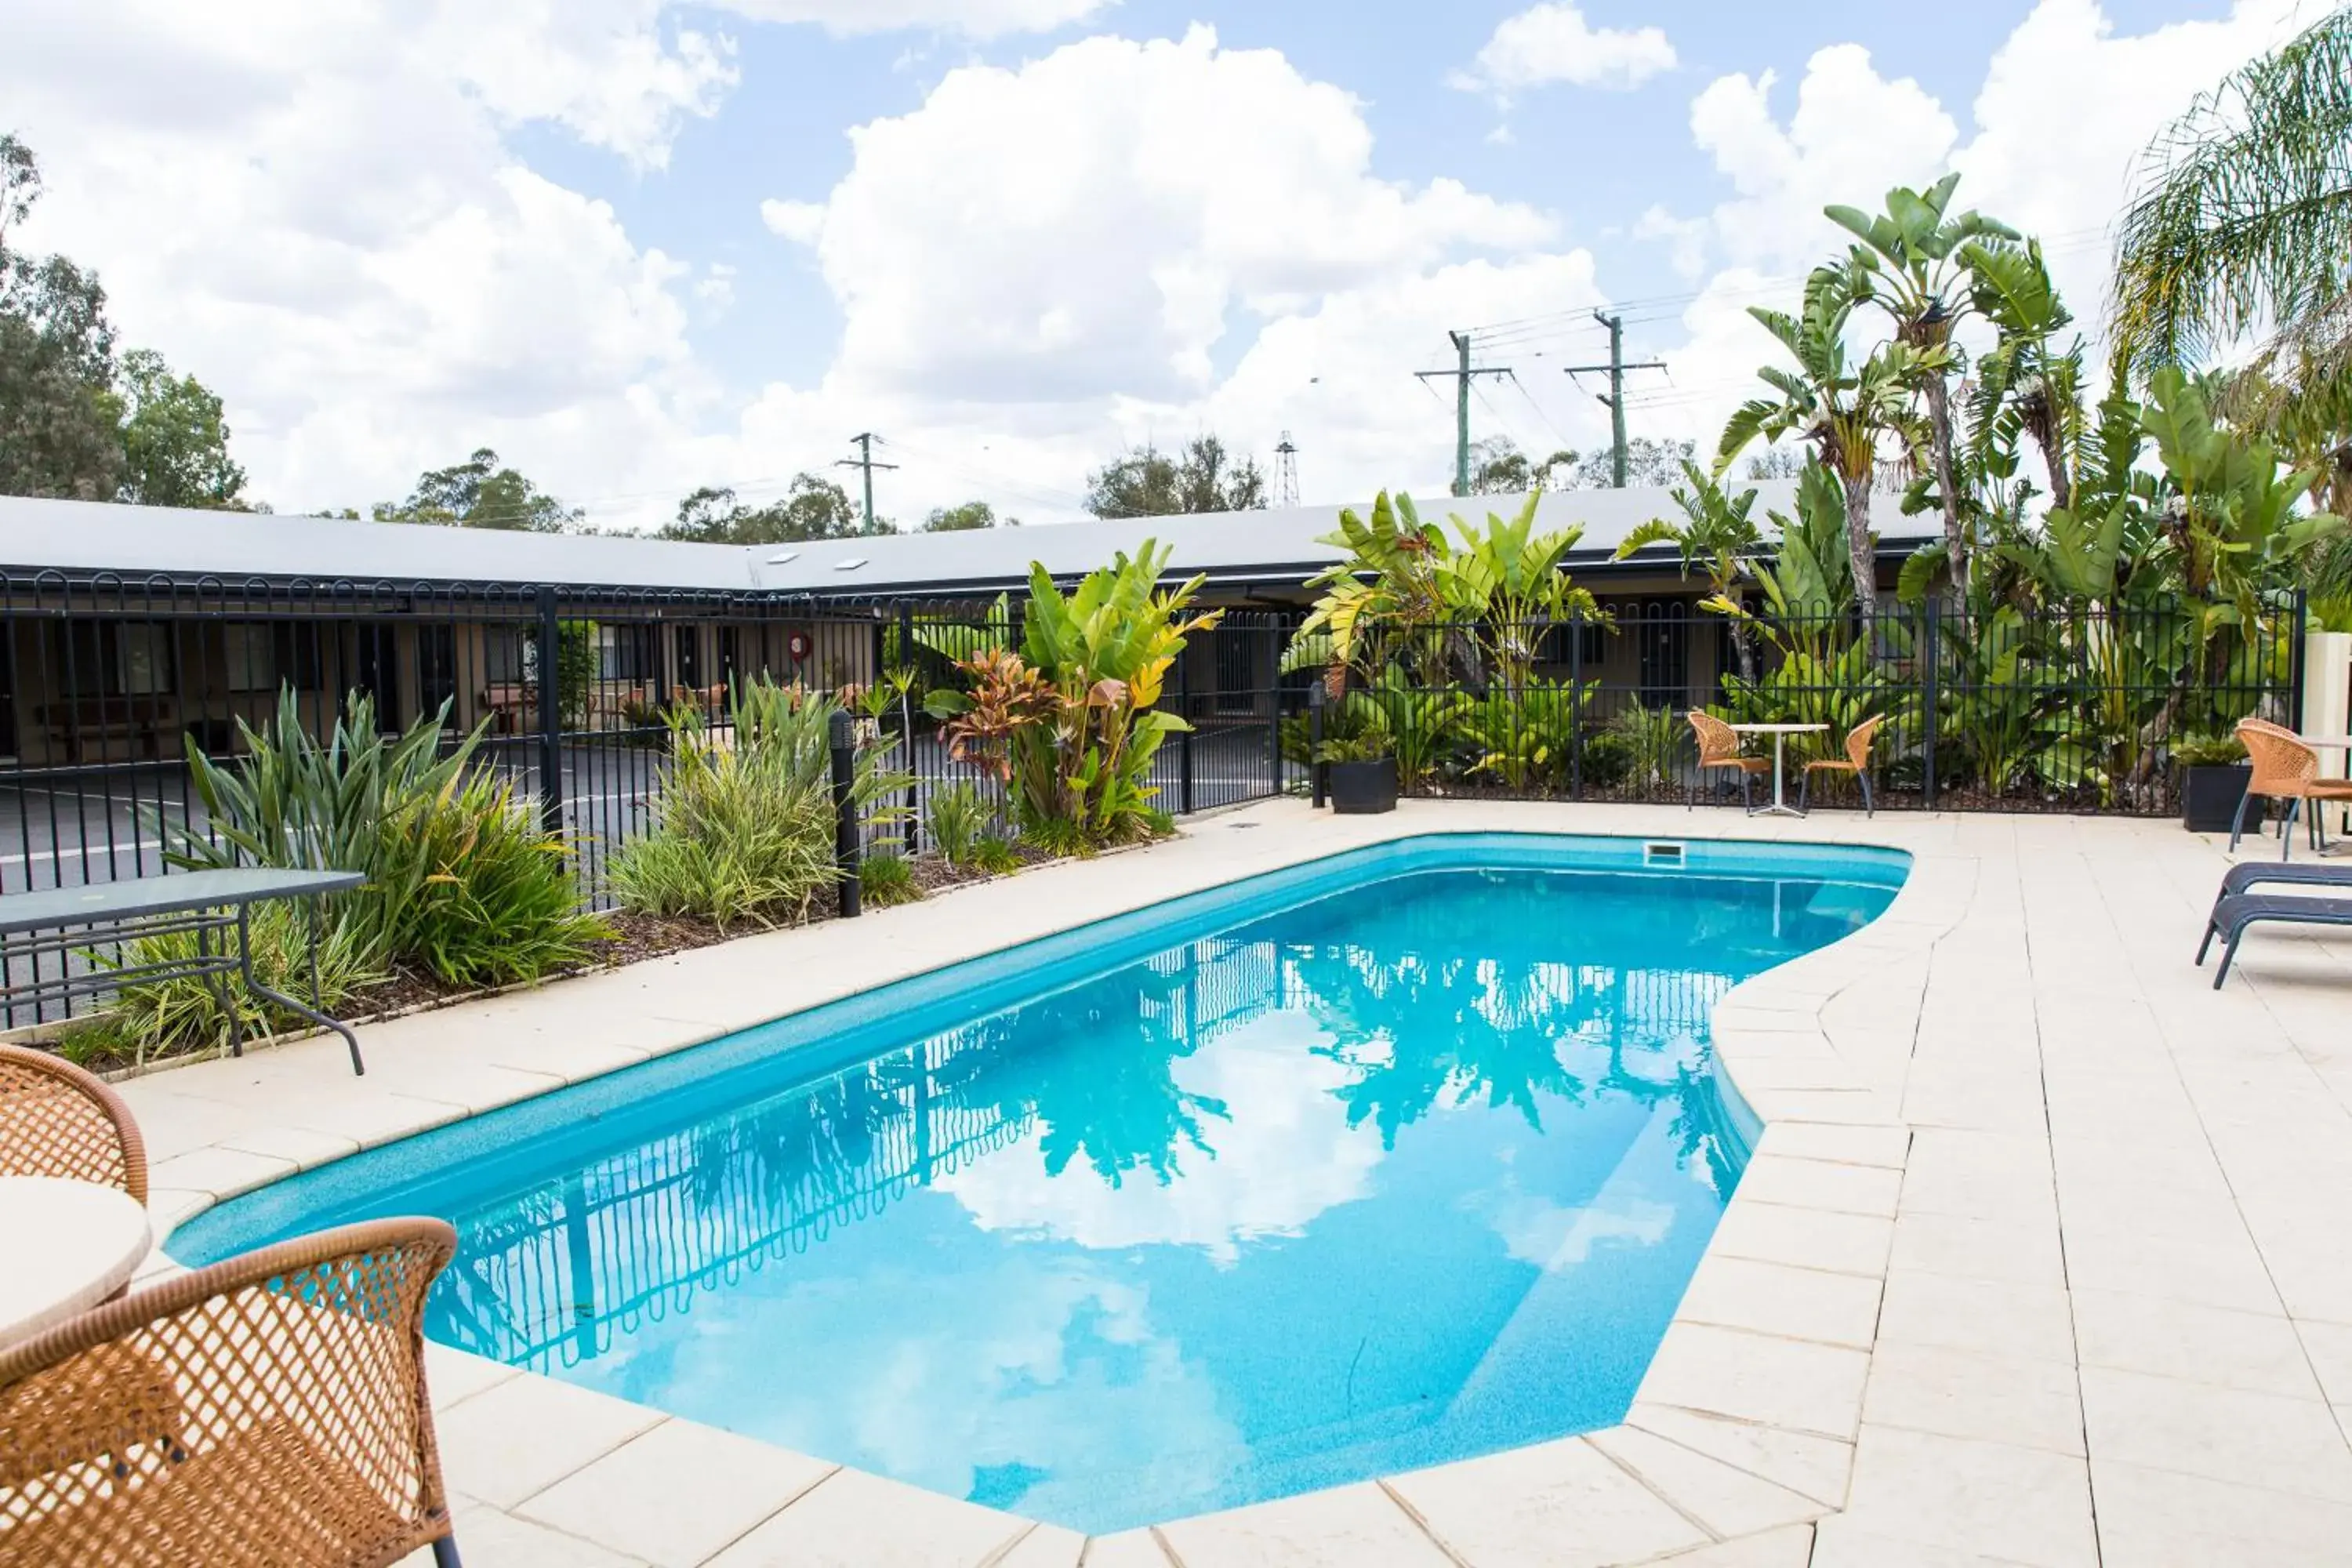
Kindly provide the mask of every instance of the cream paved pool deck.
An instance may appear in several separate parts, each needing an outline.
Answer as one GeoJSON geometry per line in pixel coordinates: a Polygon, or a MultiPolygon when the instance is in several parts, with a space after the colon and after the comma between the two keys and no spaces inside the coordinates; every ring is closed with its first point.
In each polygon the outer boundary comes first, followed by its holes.
{"type": "Polygon", "coordinates": [[[308,1165],[903,975],[1228,879],[1393,836],[1480,828],[1880,843],[1918,858],[1893,909],[1867,930],[1738,987],[1716,1012],[1716,1044],[1731,1079],[1769,1125],[1624,1425],[1609,1431],[1093,1541],[438,1349],[429,1372],[462,1547],[471,1568],[602,1564],[1195,1568],[1286,1565],[1544,1568],[1660,1562],[1686,1568],[2352,1563],[2352,942],[2273,929],[2251,939],[2225,993],[2189,963],[2225,858],[2171,822],[1821,813],[1797,823],[1664,808],[1410,802],[1391,817],[1338,819],[1282,801],[1196,822],[1171,845],[1032,873],[846,923],[778,933],[366,1029],[369,1077],[354,1080],[331,1038],[175,1069],[124,1086],[152,1146],[158,1231],[218,1198],[308,1165]]]}

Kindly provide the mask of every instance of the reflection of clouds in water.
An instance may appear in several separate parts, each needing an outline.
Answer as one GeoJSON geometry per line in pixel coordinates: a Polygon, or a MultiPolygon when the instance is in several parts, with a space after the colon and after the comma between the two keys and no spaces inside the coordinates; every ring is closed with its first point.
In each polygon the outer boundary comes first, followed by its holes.
{"type": "Polygon", "coordinates": [[[1179,1178],[1169,1184],[1130,1180],[1112,1189],[1091,1169],[1076,1161],[1057,1176],[1047,1176],[1034,1145],[1018,1145],[989,1155],[936,1184],[954,1195],[984,1230],[1036,1233],[1099,1251],[1152,1244],[1199,1247],[1222,1263],[1234,1259],[1238,1243],[1260,1237],[1297,1234],[1326,1210],[1366,1195],[1370,1170],[1382,1157],[1378,1136],[1370,1127],[1350,1131],[1338,1090],[1357,1076],[1347,1067],[1313,1051],[1328,1037],[1308,1017],[1269,1012],[1174,1065],[1174,1079],[1187,1091],[1224,1101],[1232,1120],[1208,1121],[1202,1128],[1214,1157],[1187,1150],[1179,1178]]]}
{"type": "Polygon", "coordinates": [[[954,1497],[969,1496],[982,1470],[1046,1473],[1024,1500],[1050,1514],[1055,1476],[1095,1477],[1152,1467],[1154,1482],[1206,1491],[1216,1483],[1239,1436],[1218,1411],[1213,1383],[1189,1372],[1175,1343],[1154,1336],[1144,1292],[1104,1276],[1086,1263],[1015,1251],[953,1280],[879,1272],[803,1285],[761,1301],[751,1321],[710,1321],[676,1354],[665,1403],[677,1409],[740,1406],[739,1382],[750,1375],[765,1383],[760,1433],[824,1458],[869,1468],[954,1497]],[[778,1358],[765,1346],[860,1345],[859,1354],[778,1358]]]}
{"type": "Polygon", "coordinates": [[[1614,1198],[1605,1191],[1588,1205],[1564,1207],[1538,1195],[1511,1190],[1481,1204],[1484,1217],[1514,1258],[1543,1268],[1565,1268],[1584,1262],[1597,1245],[1605,1241],[1626,1241],[1646,1246],[1662,1241],[1672,1226],[1675,1213],[1673,1205],[1622,1194],[1614,1198]]]}

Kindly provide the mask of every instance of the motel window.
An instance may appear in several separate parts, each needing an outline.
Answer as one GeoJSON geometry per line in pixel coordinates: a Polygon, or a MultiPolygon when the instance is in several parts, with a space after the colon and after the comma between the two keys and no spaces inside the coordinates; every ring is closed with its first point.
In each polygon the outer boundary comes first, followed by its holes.
{"type": "Polygon", "coordinates": [[[486,685],[507,685],[522,683],[529,679],[535,661],[530,637],[520,627],[495,626],[485,630],[484,670],[486,685]]]}
{"type": "Polygon", "coordinates": [[[232,623],[222,626],[223,666],[226,690],[241,693],[275,691],[278,686],[277,643],[271,627],[266,623],[232,623]]]}
{"type": "Polygon", "coordinates": [[[599,627],[600,661],[599,677],[604,680],[635,681],[659,678],[660,659],[657,625],[635,625],[603,626],[599,627]]]}
{"type": "Polygon", "coordinates": [[[133,696],[163,693],[173,689],[173,662],[170,626],[157,623],[83,621],[68,624],[55,651],[59,684],[75,697],[133,696]]]}
{"type": "Polygon", "coordinates": [[[1580,664],[1590,672],[1604,663],[1607,658],[1609,628],[1604,623],[1592,620],[1556,623],[1548,628],[1538,649],[1538,663],[1563,666],[1580,664]]]}

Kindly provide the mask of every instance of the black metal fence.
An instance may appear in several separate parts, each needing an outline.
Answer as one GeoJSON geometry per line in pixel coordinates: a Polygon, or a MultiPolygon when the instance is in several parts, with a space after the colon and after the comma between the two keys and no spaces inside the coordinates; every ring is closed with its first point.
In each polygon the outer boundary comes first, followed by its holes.
{"type": "MultiPolygon", "coordinates": [[[[607,902],[605,857],[647,826],[668,764],[668,713],[688,703],[723,725],[729,685],[754,676],[844,692],[893,738],[914,781],[887,834],[924,848],[929,802],[958,782],[992,792],[989,775],[956,762],[924,695],[957,680],[956,659],[1020,640],[1021,602],[850,604],[741,595],[374,582],[186,581],[50,574],[0,582],[0,892],[163,874],[169,828],[206,828],[185,752],[233,759],[285,700],[320,735],[362,695],[379,731],[394,732],[444,710],[446,743],[479,729],[484,761],[566,834],[591,903],[607,902]]],[[[1308,693],[1327,684],[1312,649],[1293,647],[1301,611],[1240,607],[1192,639],[1168,679],[1161,704],[1190,722],[1153,760],[1160,805],[1181,815],[1307,788],[1316,721],[1339,748],[1374,734],[1412,793],[1616,800],[1720,798],[1728,786],[1697,766],[1685,710],[1704,705],[1735,721],[1820,724],[1791,745],[1798,762],[1832,754],[1866,717],[1882,721],[1866,759],[1884,805],[2164,813],[2177,804],[2176,748],[2252,712],[2293,721],[2300,703],[2301,605],[2273,606],[2249,629],[2178,610],[1972,617],[1948,606],[1886,610],[1865,642],[1850,614],[1736,624],[1685,599],[1616,603],[1606,616],[1524,626],[1443,626],[1393,633],[1346,690],[1310,719],[1308,693]]]]}
{"type": "MultiPolygon", "coordinates": [[[[1785,738],[1792,782],[1807,761],[1849,761],[1853,732],[1876,719],[1862,758],[1882,805],[2164,815],[2179,808],[2178,750],[2190,738],[2226,736],[2238,720],[2254,713],[2293,724],[2301,702],[2302,604],[2268,606],[2251,627],[2177,607],[1978,616],[1942,604],[1885,609],[1866,636],[1852,611],[1736,621],[1683,600],[1615,605],[1606,616],[1519,626],[1441,625],[1391,630],[1367,649],[1318,717],[1286,726],[1288,753],[1303,763],[1321,734],[1324,756],[1392,753],[1407,793],[1597,800],[1736,800],[1738,771],[1702,767],[1688,710],[1702,707],[1734,723],[1812,726],[1785,738]]],[[[1850,775],[1832,773],[1820,786],[1853,793],[1850,775]]],[[[1751,754],[1769,755],[1772,741],[1751,736],[1751,754]]]]}
{"type": "MultiPolygon", "coordinates": [[[[19,891],[162,874],[169,869],[165,828],[205,826],[185,756],[190,746],[216,760],[234,758],[288,700],[311,733],[330,735],[355,696],[367,699],[375,729],[394,733],[445,710],[446,742],[480,729],[483,761],[562,827],[576,852],[586,897],[604,902],[606,854],[646,827],[667,763],[668,715],[684,703],[724,725],[730,683],[757,676],[842,693],[902,745],[898,762],[917,777],[898,834],[920,847],[926,803],[941,785],[986,776],[955,763],[923,697],[956,679],[955,658],[1019,641],[1020,604],[842,605],[759,595],[430,584],[187,581],[53,574],[0,582],[0,891],[19,891]],[[905,671],[903,697],[887,683],[905,671]]],[[[1153,766],[1163,806],[1182,813],[1260,798],[1283,789],[1279,717],[1304,700],[1298,680],[1284,692],[1275,672],[1294,616],[1248,612],[1196,638],[1171,677],[1165,704],[1194,724],[1162,748],[1153,766]]]]}

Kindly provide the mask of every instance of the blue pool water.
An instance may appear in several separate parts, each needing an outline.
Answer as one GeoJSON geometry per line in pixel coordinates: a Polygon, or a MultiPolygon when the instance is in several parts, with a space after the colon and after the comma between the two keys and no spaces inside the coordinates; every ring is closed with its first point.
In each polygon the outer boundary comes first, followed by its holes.
{"type": "Polygon", "coordinates": [[[173,1237],[173,1254],[199,1264],[304,1229],[394,1213],[437,1213],[459,1227],[462,1249],[430,1300],[434,1339],[731,1430],[1084,1531],[1110,1531],[1601,1427],[1621,1419],[1743,1165],[1752,1122],[1717,1087],[1706,1039],[1709,1008],[1737,981],[1853,931],[1885,908],[1908,862],[1893,853],[1693,844],[1679,868],[1651,869],[1637,841],[1463,834],[1411,840],[1244,882],[904,983],[328,1166],[215,1208],[173,1237]]]}

